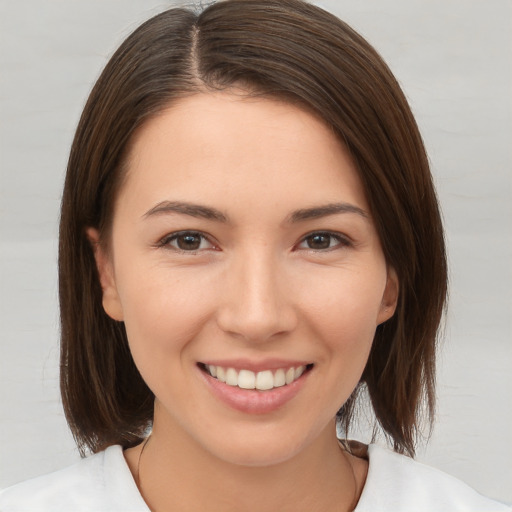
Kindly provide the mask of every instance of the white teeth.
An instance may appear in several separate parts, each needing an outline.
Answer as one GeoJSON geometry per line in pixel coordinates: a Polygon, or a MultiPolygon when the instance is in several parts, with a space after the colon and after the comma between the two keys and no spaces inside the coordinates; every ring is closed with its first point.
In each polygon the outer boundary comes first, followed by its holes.
{"type": "Polygon", "coordinates": [[[221,367],[216,367],[216,377],[219,381],[223,382],[226,382],[225,370],[221,367]]]}
{"type": "Polygon", "coordinates": [[[256,379],[256,389],[261,390],[271,390],[274,386],[274,378],[272,372],[269,370],[265,371],[258,372],[256,379]]]}
{"type": "Polygon", "coordinates": [[[245,389],[255,389],[256,385],[256,377],[253,371],[246,370],[240,370],[238,377],[238,387],[245,389]]]}
{"type": "Polygon", "coordinates": [[[286,384],[285,373],[284,369],[278,369],[274,375],[274,387],[280,387],[285,385],[286,384]]]}
{"type": "Polygon", "coordinates": [[[233,368],[228,368],[212,365],[206,365],[206,368],[212,377],[231,386],[237,386],[243,389],[255,389],[264,391],[290,384],[296,380],[304,373],[306,366],[293,367],[286,369],[277,369],[274,374],[271,370],[266,370],[256,373],[246,369],[238,371],[233,368]]]}
{"type": "Polygon", "coordinates": [[[233,386],[237,386],[238,384],[238,374],[236,370],[232,368],[228,368],[226,372],[226,384],[233,386]]]}

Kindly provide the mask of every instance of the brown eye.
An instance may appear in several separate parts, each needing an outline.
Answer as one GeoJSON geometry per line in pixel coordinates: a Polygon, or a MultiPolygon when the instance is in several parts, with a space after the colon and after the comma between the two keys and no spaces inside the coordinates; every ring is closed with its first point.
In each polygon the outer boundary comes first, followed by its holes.
{"type": "Polygon", "coordinates": [[[299,245],[299,248],[305,249],[309,249],[319,251],[332,249],[338,247],[343,247],[349,245],[348,241],[341,236],[332,233],[326,232],[317,232],[309,235],[304,238],[299,245]]]}
{"type": "Polygon", "coordinates": [[[176,243],[179,249],[184,250],[196,250],[200,248],[201,242],[201,237],[196,234],[187,234],[176,237],[176,243]]]}
{"type": "Polygon", "coordinates": [[[311,236],[306,239],[308,247],[316,250],[329,248],[331,243],[331,236],[327,234],[316,234],[311,236]]]}
{"type": "Polygon", "coordinates": [[[169,247],[173,249],[177,249],[178,251],[189,252],[199,251],[200,250],[213,248],[213,246],[205,236],[197,232],[182,232],[178,233],[175,233],[162,240],[161,245],[165,247],[169,247]]]}

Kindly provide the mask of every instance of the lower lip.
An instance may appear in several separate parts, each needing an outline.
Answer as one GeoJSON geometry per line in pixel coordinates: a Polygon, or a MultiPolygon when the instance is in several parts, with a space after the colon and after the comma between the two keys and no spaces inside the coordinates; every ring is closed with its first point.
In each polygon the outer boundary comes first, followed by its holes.
{"type": "Polygon", "coordinates": [[[272,389],[267,391],[247,390],[234,386],[227,385],[203,371],[199,370],[213,394],[224,403],[236,410],[250,414],[263,414],[270,413],[277,410],[294,398],[301,389],[304,384],[306,379],[310,372],[308,371],[296,380],[290,384],[272,389]]]}

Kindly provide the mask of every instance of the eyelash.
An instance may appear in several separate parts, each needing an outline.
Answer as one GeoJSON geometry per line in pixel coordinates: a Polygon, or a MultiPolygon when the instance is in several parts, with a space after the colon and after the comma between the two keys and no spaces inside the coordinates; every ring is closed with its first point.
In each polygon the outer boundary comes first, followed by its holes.
{"type": "MultiPolygon", "coordinates": [[[[170,248],[178,252],[183,253],[196,254],[206,248],[201,248],[201,244],[205,241],[209,243],[212,247],[208,249],[218,250],[217,246],[203,233],[196,231],[181,231],[179,232],[171,233],[160,240],[156,245],[162,248],[170,248]],[[171,245],[171,243],[180,239],[180,237],[187,237],[197,237],[201,239],[199,247],[195,249],[189,250],[171,245]]],[[[318,249],[310,247],[304,247],[303,249],[314,252],[327,252],[339,248],[348,247],[352,245],[351,241],[347,237],[340,234],[328,231],[316,231],[305,235],[295,247],[299,247],[309,239],[316,237],[329,237],[330,241],[334,240],[337,242],[334,246],[330,246],[326,248],[318,249]]]]}
{"type": "Polygon", "coordinates": [[[216,248],[215,244],[211,242],[209,238],[204,234],[200,232],[196,231],[181,231],[179,232],[171,233],[160,240],[157,245],[159,247],[170,248],[178,252],[183,253],[195,254],[205,249],[200,247],[196,249],[190,250],[183,249],[179,247],[172,246],[170,243],[177,240],[181,237],[199,237],[201,240],[200,245],[205,241],[212,245],[214,249],[216,248]]]}
{"type": "Polygon", "coordinates": [[[338,248],[348,247],[352,245],[350,240],[345,236],[338,233],[327,231],[316,231],[308,234],[304,236],[301,240],[298,245],[302,244],[308,240],[314,237],[329,237],[337,242],[336,245],[328,247],[323,249],[317,249],[309,247],[303,248],[310,251],[319,252],[325,252],[337,249],[338,248]]]}

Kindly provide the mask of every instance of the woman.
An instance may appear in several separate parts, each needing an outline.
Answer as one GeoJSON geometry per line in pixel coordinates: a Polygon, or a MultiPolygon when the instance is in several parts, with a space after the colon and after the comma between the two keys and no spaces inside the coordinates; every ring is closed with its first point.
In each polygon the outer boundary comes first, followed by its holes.
{"type": "Polygon", "coordinates": [[[414,119],[396,81],[375,51],[346,25],[320,9],[296,0],[273,1],[229,0],[209,6],[199,15],[178,8],[157,16],[137,29],[113,56],[92,92],[74,138],[63,197],[60,238],[60,291],[62,326],[62,394],[68,422],[81,450],[96,453],[72,468],[16,486],[0,497],[1,510],[359,510],[508,510],[455,480],[411,461],[423,406],[432,417],[434,406],[435,341],[446,295],[446,267],[442,228],[425,152],[414,119]],[[370,399],[377,421],[396,453],[347,441],[358,397],[370,399]],[[337,423],[345,440],[336,439],[337,423]]]}

